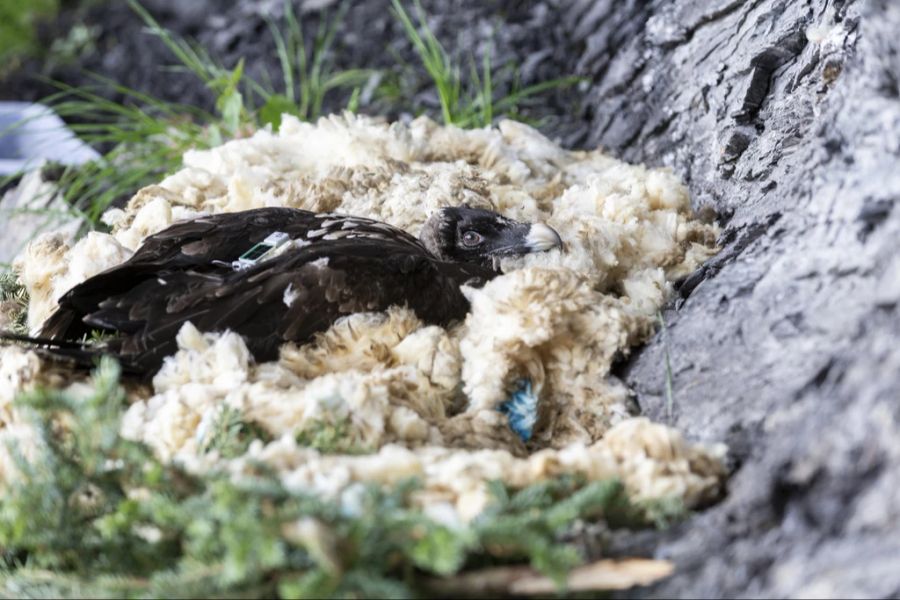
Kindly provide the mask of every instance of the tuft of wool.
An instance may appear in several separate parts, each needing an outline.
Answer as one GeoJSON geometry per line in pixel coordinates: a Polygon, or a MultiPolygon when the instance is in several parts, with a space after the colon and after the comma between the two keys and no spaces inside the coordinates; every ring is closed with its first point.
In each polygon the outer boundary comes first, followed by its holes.
{"type": "Polygon", "coordinates": [[[344,426],[345,445],[363,450],[373,449],[398,440],[411,445],[443,442],[439,426],[446,418],[446,410],[457,394],[454,373],[458,373],[458,356],[441,328],[423,326],[408,309],[393,309],[387,313],[359,313],[340,320],[313,343],[302,347],[286,345],[278,362],[254,365],[243,339],[235,333],[203,334],[189,323],[184,325],[178,335],[179,352],[167,359],[153,381],[154,395],[131,405],[123,420],[122,433],[128,438],[145,442],[168,460],[203,454],[205,436],[223,406],[236,410],[244,421],[258,425],[274,438],[285,435],[302,436],[324,426],[344,426]]]}
{"type": "Polygon", "coordinates": [[[43,234],[30,243],[13,263],[13,268],[28,291],[30,297],[27,320],[27,324],[32,333],[37,333],[41,325],[56,309],[58,299],[69,289],[88,278],[125,261],[132,253],[109,235],[91,231],[71,248],[64,235],[57,233],[43,234]]]}
{"type": "Polygon", "coordinates": [[[555,399],[550,403],[542,403],[535,436],[541,445],[564,446],[574,441],[589,443],[600,438],[609,426],[630,414],[628,396],[606,380],[615,354],[626,349],[648,330],[649,316],[637,314],[623,300],[595,291],[585,276],[564,268],[525,267],[494,280],[483,288],[465,290],[472,305],[460,342],[460,349],[464,357],[462,372],[469,411],[496,410],[508,397],[517,380],[527,378],[541,397],[555,399]]]}
{"type": "Polygon", "coordinates": [[[591,445],[574,444],[561,449],[546,449],[519,458],[504,449],[463,450],[445,447],[429,446],[413,449],[394,444],[384,446],[375,453],[361,456],[329,455],[298,445],[292,436],[284,436],[266,445],[255,442],[245,456],[226,461],[224,467],[235,479],[253,471],[260,462],[269,465],[279,472],[285,485],[296,490],[314,491],[337,501],[349,512],[353,513],[353,499],[359,483],[391,484],[413,476],[422,479],[423,487],[416,495],[417,502],[428,510],[445,512],[448,507],[460,522],[467,522],[478,516],[491,500],[487,481],[498,480],[515,489],[565,474],[580,474],[590,481],[619,478],[636,502],[675,499],[694,507],[720,495],[725,472],[723,465],[725,446],[691,446],[676,432],[663,425],[654,424],[645,418],[634,418],[622,422],[611,429],[605,438],[591,445]]]}
{"type": "Polygon", "coordinates": [[[341,499],[350,510],[360,481],[392,482],[414,474],[426,482],[419,498],[425,511],[449,522],[472,519],[487,503],[486,481],[496,477],[515,487],[571,471],[595,479],[618,475],[638,498],[678,497],[690,508],[713,497],[725,477],[722,448],[687,444],[674,430],[636,418],[629,391],[609,373],[612,361],[653,333],[657,316],[677,278],[688,275],[716,251],[717,228],[694,218],[686,189],[670,171],[626,164],[598,151],[566,151],[529,126],[505,120],[496,127],[470,130],[440,126],[424,116],[406,125],[347,114],[305,124],[286,114],[277,133],[266,129],[210,150],[187,152],[182,170],[138,192],[125,207],[105,213],[112,234],[94,234],[70,248],[61,238],[45,237],[32,244],[15,263],[30,296],[29,325],[35,327],[52,312],[56,299],[72,285],[126,259],[148,236],[183,218],[267,206],[285,206],[381,219],[417,235],[426,218],[443,206],[464,204],[493,209],[520,220],[547,222],[559,232],[566,249],[502,260],[503,274],[480,289],[464,289],[473,307],[465,321],[449,329],[424,325],[406,308],[347,316],[307,345],[285,344],[278,361],[255,365],[240,337],[230,332],[202,333],[187,323],[178,335],[178,352],[165,360],[149,395],[134,394],[121,428],[126,437],[147,442],[163,459],[179,461],[193,469],[228,469],[237,477],[256,460],[268,462],[290,484],[341,499]],[[209,447],[210,436],[226,408],[261,434],[242,457],[226,459],[209,447]],[[527,446],[499,410],[522,378],[530,381],[537,400],[537,418],[527,446]],[[362,455],[328,454],[306,445],[323,431],[342,439],[338,452],[353,451],[362,455]]]}
{"type": "Polygon", "coordinates": [[[18,422],[17,412],[13,402],[17,393],[33,389],[40,380],[41,364],[39,357],[33,352],[25,350],[17,346],[0,347],[0,429],[4,429],[18,422]]]}
{"type": "Polygon", "coordinates": [[[40,388],[63,388],[76,389],[83,384],[83,377],[73,376],[69,373],[47,368],[36,353],[14,345],[0,347],[0,491],[19,476],[19,460],[33,461],[40,456],[45,443],[41,432],[34,427],[28,419],[23,417],[14,401],[17,394],[30,392],[40,388]]]}

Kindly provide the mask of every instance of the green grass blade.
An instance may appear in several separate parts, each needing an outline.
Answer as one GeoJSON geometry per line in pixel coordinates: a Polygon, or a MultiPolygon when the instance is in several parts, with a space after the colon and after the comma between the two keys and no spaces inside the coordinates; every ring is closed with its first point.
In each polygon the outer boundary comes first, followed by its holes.
{"type": "MultiPolygon", "coordinates": [[[[284,96],[291,102],[295,101],[293,72],[294,68],[291,58],[292,54],[281,32],[270,18],[266,19],[271,34],[276,46],[276,50],[281,67],[284,86],[284,96]]],[[[285,5],[285,11],[289,10],[289,6],[285,5]]]]}

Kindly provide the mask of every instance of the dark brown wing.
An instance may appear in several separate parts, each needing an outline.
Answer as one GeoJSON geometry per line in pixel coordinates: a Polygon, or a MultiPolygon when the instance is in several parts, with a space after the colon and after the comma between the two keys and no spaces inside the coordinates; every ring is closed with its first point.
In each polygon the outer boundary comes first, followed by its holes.
{"type": "Polygon", "coordinates": [[[427,323],[445,325],[466,315],[469,304],[458,287],[465,282],[481,283],[494,275],[492,271],[472,264],[440,263],[423,248],[403,240],[360,238],[328,239],[293,250],[243,271],[208,273],[186,270],[147,279],[127,292],[104,300],[84,320],[88,326],[119,332],[120,337],[110,343],[110,349],[118,353],[124,362],[138,371],[155,372],[164,357],[176,351],[175,335],[187,320],[203,331],[232,330],[242,335],[258,361],[276,358],[279,346],[286,341],[305,342],[328,327],[339,317],[357,312],[384,310],[393,305],[406,305],[427,323]]]}
{"type": "Polygon", "coordinates": [[[180,281],[178,273],[189,271],[214,277],[227,275],[231,270],[227,265],[238,258],[273,232],[282,231],[292,238],[313,242],[351,237],[387,238],[420,248],[418,240],[404,231],[370,219],[312,212],[288,208],[262,208],[234,213],[224,213],[178,223],[148,238],[129,260],[76,286],[59,300],[60,308],[43,326],[41,336],[52,339],[79,339],[91,330],[83,321],[85,315],[95,312],[105,299],[126,294],[137,288],[146,289],[158,277],[180,281]]]}
{"type": "Polygon", "coordinates": [[[140,266],[175,268],[195,268],[209,266],[215,261],[230,262],[275,231],[285,232],[293,239],[335,239],[354,234],[372,236],[381,233],[389,236],[393,239],[419,245],[418,240],[404,231],[384,223],[365,218],[329,213],[318,213],[292,208],[273,207],[213,215],[175,224],[148,238],[126,264],[133,267],[140,266]]]}

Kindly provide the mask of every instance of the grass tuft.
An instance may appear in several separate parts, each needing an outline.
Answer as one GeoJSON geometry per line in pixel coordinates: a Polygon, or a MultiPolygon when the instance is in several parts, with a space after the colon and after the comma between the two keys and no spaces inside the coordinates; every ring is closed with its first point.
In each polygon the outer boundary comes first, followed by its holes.
{"type": "Polygon", "coordinates": [[[669,349],[667,324],[661,311],[657,311],[657,317],[660,327],[663,344],[665,367],[666,414],[668,421],[671,422],[673,417],[674,401],[673,378],[669,349]]]}
{"type": "Polygon", "coordinates": [[[227,458],[232,458],[243,455],[248,449],[253,440],[258,439],[264,442],[271,441],[271,436],[260,427],[253,423],[246,421],[240,411],[230,406],[226,405],[221,408],[217,417],[210,427],[206,428],[203,434],[198,434],[202,453],[217,452],[220,457],[227,458]]]}
{"type": "Polygon", "coordinates": [[[376,73],[369,69],[352,69],[337,71],[333,69],[333,45],[336,34],[349,6],[346,2],[342,2],[334,16],[325,19],[318,29],[310,50],[308,52],[301,25],[288,0],[284,6],[284,26],[280,27],[269,18],[268,25],[275,43],[283,77],[283,93],[268,92],[262,111],[264,123],[272,123],[273,127],[277,127],[282,113],[287,112],[303,120],[314,120],[321,116],[324,99],[329,91],[341,88],[353,90],[350,103],[358,102],[360,87],[376,73]]]}
{"type": "MultiPolygon", "coordinates": [[[[167,102],[94,74],[90,86],[76,87],[51,82],[59,91],[45,100],[87,144],[104,151],[100,159],[86,164],[64,168],[56,181],[62,198],[71,215],[82,221],[81,233],[105,227],[100,218],[109,207],[125,203],[136,191],[180,169],[185,151],[213,147],[266,126],[279,127],[284,113],[309,121],[321,116],[326,95],[338,90],[348,94],[347,109],[355,112],[374,95],[392,93],[381,73],[368,69],[335,69],[333,59],[335,38],[350,4],[342,2],[332,16],[323,18],[312,40],[306,40],[298,14],[287,0],[281,20],[268,19],[268,28],[275,45],[281,71],[280,86],[248,76],[242,60],[228,68],[216,62],[206,50],[163,28],[137,0],[127,0],[132,9],[145,23],[147,32],[161,40],[177,62],[173,69],[193,74],[215,97],[213,113],[178,103],[167,102]],[[117,102],[107,99],[111,94],[123,99],[117,102]]],[[[489,127],[498,116],[519,117],[519,106],[533,96],[578,82],[578,77],[565,77],[520,88],[515,76],[509,94],[499,95],[494,85],[498,78],[488,51],[482,57],[480,70],[472,60],[468,81],[429,28],[419,0],[414,0],[415,24],[399,0],[393,0],[393,10],[414,47],[438,94],[443,122],[461,127],[489,127]]]]}
{"type": "Polygon", "coordinates": [[[166,30],[135,0],[129,0],[129,4],[145,23],[148,32],[161,40],[177,62],[174,69],[190,73],[199,79],[215,97],[215,112],[208,112],[192,106],[164,101],[97,75],[92,75],[93,85],[78,88],[50,81],[59,91],[45,100],[86,144],[105,150],[99,161],[64,168],[57,181],[62,198],[74,217],[82,219],[82,232],[104,228],[100,217],[110,206],[122,204],[138,190],[180,169],[185,151],[214,147],[229,139],[244,136],[267,125],[277,128],[284,112],[309,120],[319,118],[326,94],[338,89],[351,90],[351,106],[358,109],[360,87],[373,73],[365,69],[334,71],[332,60],[332,45],[346,9],[344,5],[320,27],[311,46],[307,49],[298,18],[288,2],[281,22],[269,21],[270,30],[277,47],[282,70],[283,89],[277,90],[246,75],[242,60],[229,69],[214,61],[204,49],[166,30]],[[109,95],[120,97],[122,101],[108,100],[109,95]]]}
{"type": "Polygon", "coordinates": [[[416,51],[423,66],[430,77],[437,93],[444,123],[464,128],[492,126],[496,116],[519,117],[518,110],[530,97],[578,83],[582,79],[575,76],[558,78],[519,88],[517,76],[513,77],[511,91],[505,95],[498,95],[493,85],[498,78],[493,69],[490,51],[483,54],[480,74],[473,59],[470,70],[470,77],[466,82],[461,76],[462,69],[452,58],[428,26],[427,17],[419,0],[413,0],[416,24],[399,0],[391,0],[394,13],[402,25],[404,31],[416,51]]]}
{"type": "Polygon", "coordinates": [[[31,0],[27,2],[7,1],[0,2],[0,63],[0,78],[12,71],[10,64],[14,68],[19,66],[24,57],[40,55],[41,51],[37,34],[37,25],[40,21],[51,18],[59,9],[59,0],[31,0]]]}

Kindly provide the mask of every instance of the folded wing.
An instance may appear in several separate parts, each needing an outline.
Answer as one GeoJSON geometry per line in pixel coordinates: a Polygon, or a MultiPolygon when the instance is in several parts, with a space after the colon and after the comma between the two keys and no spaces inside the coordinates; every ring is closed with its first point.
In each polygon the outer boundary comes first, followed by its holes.
{"type": "MultiPolygon", "coordinates": [[[[175,334],[187,320],[203,331],[234,331],[242,335],[257,360],[273,360],[284,341],[305,342],[343,316],[357,312],[382,311],[393,305],[408,306],[425,322],[443,325],[465,317],[469,305],[459,288],[462,283],[480,284],[494,275],[493,271],[474,264],[439,262],[409,234],[395,235],[378,222],[375,236],[366,236],[356,226],[342,230],[356,234],[335,237],[320,233],[316,243],[301,244],[245,270],[209,266],[204,262],[152,270],[153,263],[171,255],[179,243],[183,254],[186,239],[200,231],[202,224],[183,229],[179,238],[169,232],[170,247],[162,237],[153,240],[157,250],[141,249],[133,260],[73,288],[61,301],[61,309],[48,323],[47,332],[67,319],[70,324],[63,334],[55,333],[57,339],[72,339],[66,335],[77,329],[100,329],[116,334],[107,347],[134,371],[153,373],[165,357],[176,351],[175,334]],[[107,280],[102,286],[95,279],[107,280]]],[[[308,224],[302,235],[314,234],[323,228],[309,229],[308,224]]],[[[239,250],[246,250],[246,240],[239,250]]],[[[224,251],[217,254],[226,259],[224,251]]]]}

